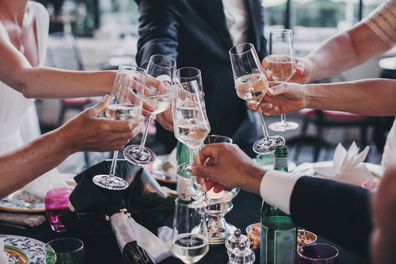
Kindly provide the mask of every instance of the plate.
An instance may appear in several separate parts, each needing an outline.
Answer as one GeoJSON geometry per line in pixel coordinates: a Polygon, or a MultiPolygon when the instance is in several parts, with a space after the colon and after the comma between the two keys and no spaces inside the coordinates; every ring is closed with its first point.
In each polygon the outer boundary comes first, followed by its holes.
{"type": "Polygon", "coordinates": [[[23,252],[28,257],[29,263],[41,264],[45,264],[45,243],[35,239],[27,237],[11,235],[7,235],[1,234],[0,239],[4,240],[5,250],[8,246],[14,248],[18,250],[19,252],[23,252]]]}
{"type": "MultiPolygon", "coordinates": [[[[40,213],[45,212],[45,205],[43,199],[33,195],[26,191],[22,189],[20,189],[0,200],[0,210],[9,212],[26,213],[40,213]]],[[[59,180],[65,182],[66,186],[73,188],[75,187],[75,183],[73,178],[76,174],[66,173],[62,173],[58,175],[59,180]]]]}
{"type": "Polygon", "coordinates": [[[17,191],[0,200],[0,210],[11,212],[32,213],[38,213],[45,212],[45,205],[43,199],[37,197],[33,195],[22,189],[17,191]]]}
{"type": "MultiPolygon", "coordinates": [[[[316,176],[318,176],[331,177],[335,175],[335,172],[333,168],[333,161],[322,161],[324,162],[308,163],[303,163],[296,167],[293,173],[303,173],[307,175],[316,176]]],[[[380,178],[382,177],[384,172],[384,168],[380,165],[371,163],[364,163],[369,171],[372,173],[373,177],[380,178]]]]}
{"type": "Polygon", "coordinates": [[[27,264],[29,263],[29,258],[27,254],[23,251],[18,248],[12,246],[6,245],[4,247],[4,251],[6,255],[7,264],[8,263],[27,264]]]}

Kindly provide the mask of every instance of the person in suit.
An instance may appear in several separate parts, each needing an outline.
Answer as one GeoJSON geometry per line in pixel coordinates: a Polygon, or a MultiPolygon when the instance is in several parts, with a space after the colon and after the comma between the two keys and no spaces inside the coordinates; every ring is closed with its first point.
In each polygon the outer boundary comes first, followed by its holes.
{"type": "Polygon", "coordinates": [[[201,151],[199,155],[200,162],[193,167],[193,173],[199,177],[204,178],[207,190],[214,188],[214,192],[220,192],[224,187],[239,187],[247,191],[260,194],[264,201],[277,207],[291,216],[295,224],[310,230],[352,251],[365,258],[369,258],[370,253],[369,246],[370,236],[373,228],[372,223],[370,204],[370,193],[362,188],[329,180],[310,177],[277,171],[267,171],[259,166],[234,144],[207,144],[201,151]]]}
{"type": "MultiPolygon", "coordinates": [[[[261,60],[266,54],[266,41],[263,35],[263,8],[260,0],[139,0],[140,21],[139,30],[138,51],[136,57],[137,64],[144,67],[148,62],[151,55],[156,54],[161,54],[173,57],[177,62],[178,67],[194,66],[202,71],[203,85],[206,107],[211,127],[211,133],[232,137],[235,143],[251,151],[251,146],[258,136],[254,115],[246,109],[246,104],[238,98],[234,89],[234,81],[228,54],[229,49],[234,45],[245,42],[253,43],[261,60]]],[[[166,143],[167,152],[171,150],[176,142],[172,134],[158,127],[157,136],[160,141],[166,143]]]]}

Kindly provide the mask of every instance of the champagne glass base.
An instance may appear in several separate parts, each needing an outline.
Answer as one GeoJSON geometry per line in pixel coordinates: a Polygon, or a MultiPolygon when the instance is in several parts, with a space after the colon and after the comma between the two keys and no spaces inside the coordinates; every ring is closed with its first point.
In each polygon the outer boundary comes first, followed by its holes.
{"type": "Polygon", "coordinates": [[[268,126],[272,131],[283,132],[287,131],[288,130],[294,130],[298,128],[300,126],[297,123],[293,122],[277,122],[273,123],[268,126]]]}
{"type": "Polygon", "coordinates": [[[92,180],[94,184],[102,188],[109,190],[123,190],[127,189],[129,185],[128,182],[121,178],[116,176],[104,175],[95,175],[92,180]]]}
{"type": "Polygon", "coordinates": [[[156,154],[150,149],[146,147],[145,146],[141,152],[140,147],[139,145],[130,145],[125,148],[123,152],[125,159],[134,164],[142,166],[148,165],[152,163],[155,159],[156,158],[156,154]]]}
{"type": "Polygon", "coordinates": [[[284,145],[286,141],[284,137],[277,135],[276,136],[272,136],[267,138],[264,138],[255,142],[253,146],[253,151],[258,154],[264,154],[272,152],[279,146],[284,145]]]}

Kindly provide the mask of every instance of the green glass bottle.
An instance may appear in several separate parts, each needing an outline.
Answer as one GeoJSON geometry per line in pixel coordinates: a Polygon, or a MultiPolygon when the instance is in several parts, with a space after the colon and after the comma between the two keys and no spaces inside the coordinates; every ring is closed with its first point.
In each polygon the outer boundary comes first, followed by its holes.
{"type": "MultiPolygon", "coordinates": [[[[261,213],[260,264],[289,264],[296,263],[297,235],[297,229],[290,216],[286,214],[279,209],[265,202],[263,202],[261,213]]],[[[275,151],[275,162],[274,169],[287,172],[288,171],[287,160],[287,146],[278,146],[275,151]]]]}
{"type": "Polygon", "coordinates": [[[189,152],[189,148],[184,144],[178,141],[177,143],[176,150],[176,156],[177,164],[178,166],[186,162],[189,162],[189,157],[190,153],[189,152]]]}

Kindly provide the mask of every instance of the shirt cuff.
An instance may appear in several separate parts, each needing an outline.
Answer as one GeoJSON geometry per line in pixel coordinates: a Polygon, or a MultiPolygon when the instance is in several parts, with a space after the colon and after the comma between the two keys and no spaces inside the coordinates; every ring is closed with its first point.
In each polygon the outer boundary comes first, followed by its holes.
{"type": "Polygon", "coordinates": [[[299,178],[304,175],[293,174],[279,171],[272,170],[266,172],[262,178],[260,186],[260,193],[262,198],[265,202],[277,207],[281,210],[287,214],[290,214],[290,201],[291,195],[295,185],[299,178]]]}

